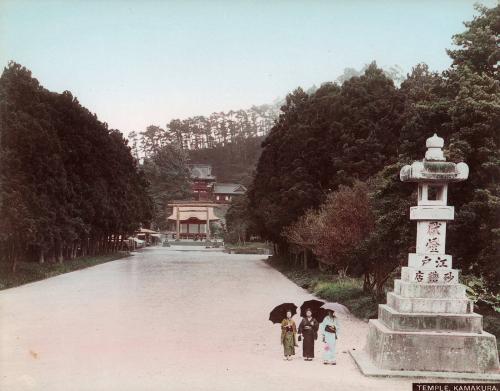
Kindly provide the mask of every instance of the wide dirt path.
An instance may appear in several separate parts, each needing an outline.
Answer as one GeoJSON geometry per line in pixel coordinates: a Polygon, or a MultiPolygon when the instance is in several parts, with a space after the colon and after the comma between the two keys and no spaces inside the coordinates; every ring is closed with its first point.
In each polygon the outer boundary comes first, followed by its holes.
{"type": "Polygon", "coordinates": [[[341,332],[337,366],[324,366],[320,360],[321,344],[316,345],[316,361],[304,362],[300,357],[301,347],[293,362],[282,361],[279,326],[268,321],[268,313],[273,306],[284,301],[300,302],[313,297],[261,261],[264,256],[224,254],[218,251],[203,251],[198,247],[148,248],[130,257],[0,292],[0,390],[49,390],[53,391],[104,390],[136,391],[145,390],[281,390],[411,390],[411,380],[365,378],[359,372],[346,350],[363,347],[367,328],[366,323],[340,314],[341,332]]]}

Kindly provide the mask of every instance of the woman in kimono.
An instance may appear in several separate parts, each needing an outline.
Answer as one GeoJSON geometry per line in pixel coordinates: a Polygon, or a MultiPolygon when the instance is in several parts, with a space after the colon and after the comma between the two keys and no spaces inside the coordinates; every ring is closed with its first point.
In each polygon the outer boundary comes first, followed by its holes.
{"type": "Polygon", "coordinates": [[[317,334],[319,326],[319,324],[316,319],[313,318],[311,309],[306,309],[306,317],[303,318],[299,326],[298,331],[299,336],[301,335],[303,339],[303,356],[305,361],[312,361],[314,357],[314,342],[317,338],[317,334]]]}
{"type": "Polygon", "coordinates": [[[291,360],[293,355],[295,355],[295,347],[298,346],[296,342],[296,335],[297,331],[295,322],[293,320],[291,311],[287,311],[285,319],[281,322],[281,342],[284,348],[284,360],[291,360]]]}
{"type": "Polygon", "coordinates": [[[323,337],[323,341],[325,344],[323,358],[325,365],[328,364],[336,365],[336,342],[338,337],[339,329],[339,324],[337,319],[333,310],[328,310],[328,314],[320,325],[320,330],[323,337]]]}

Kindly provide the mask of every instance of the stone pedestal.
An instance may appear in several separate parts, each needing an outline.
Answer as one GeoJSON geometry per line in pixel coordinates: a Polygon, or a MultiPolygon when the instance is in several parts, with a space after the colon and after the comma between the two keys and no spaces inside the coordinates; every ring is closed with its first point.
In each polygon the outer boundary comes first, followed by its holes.
{"type": "Polygon", "coordinates": [[[463,163],[457,164],[446,162],[442,153],[443,140],[435,135],[427,140],[428,151],[424,160],[405,167],[401,170],[401,180],[418,183],[418,205],[410,209],[410,219],[417,222],[416,252],[409,254],[407,267],[402,268],[401,279],[395,280],[394,291],[387,294],[387,304],[379,305],[378,318],[370,320],[368,338],[364,353],[352,354],[358,364],[384,371],[440,372],[480,374],[498,372],[499,362],[495,336],[482,330],[482,316],[473,313],[473,304],[466,296],[465,286],[459,283],[459,271],[452,268],[452,256],[445,253],[446,223],[454,219],[454,208],[447,205],[448,183],[464,180],[468,177],[468,166],[463,163]]]}
{"type": "Polygon", "coordinates": [[[482,316],[474,313],[472,304],[465,296],[465,286],[457,283],[422,283],[409,281],[409,277],[415,274],[408,273],[405,280],[396,280],[394,292],[387,293],[387,304],[379,306],[378,319],[370,320],[366,351],[369,357],[377,367],[389,370],[466,372],[482,373],[497,370],[499,363],[495,336],[482,330],[482,316]]]}
{"type": "Polygon", "coordinates": [[[496,353],[496,340],[494,336],[483,331],[479,333],[451,331],[445,332],[441,330],[435,331],[397,331],[390,328],[379,319],[371,319],[369,326],[369,331],[366,349],[370,358],[377,367],[390,370],[417,371],[432,371],[481,373],[493,371],[498,368],[498,357],[496,353]]]}

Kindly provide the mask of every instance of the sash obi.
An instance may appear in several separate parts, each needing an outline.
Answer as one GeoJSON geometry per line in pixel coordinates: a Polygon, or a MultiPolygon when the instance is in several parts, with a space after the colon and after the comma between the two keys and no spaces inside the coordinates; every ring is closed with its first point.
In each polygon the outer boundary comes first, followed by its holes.
{"type": "Polygon", "coordinates": [[[330,333],[336,333],[336,327],[334,326],[328,325],[325,327],[325,331],[326,331],[330,333]]]}
{"type": "Polygon", "coordinates": [[[285,329],[286,332],[292,332],[293,330],[292,326],[286,326],[285,329]]]}

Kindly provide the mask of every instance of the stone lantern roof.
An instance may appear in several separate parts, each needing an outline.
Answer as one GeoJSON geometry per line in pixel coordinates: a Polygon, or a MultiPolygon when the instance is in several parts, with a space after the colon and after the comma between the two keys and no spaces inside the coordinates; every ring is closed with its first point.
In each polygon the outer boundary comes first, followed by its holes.
{"type": "Polygon", "coordinates": [[[444,139],[437,136],[437,134],[435,134],[426,140],[426,147],[428,148],[425,154],[425,160],[430,161],[445,161],[446,159],[444,156],[442,149],[444,145],[444,139]]]}
{"type": "Polygon", "coordinates": [[[425,158],[421,161],[416,161],[409,165],[405,165],[400,172],[400,179],[404,182],[457,182],[465,180],[468,178],[469,169],[467,164],[462,162],[457,164],[450,162],[446,162],[442,149],[444,145],[444,139],[435,134],[426,140],[426,144],[427,150],[425,154],[425,158]]]}

